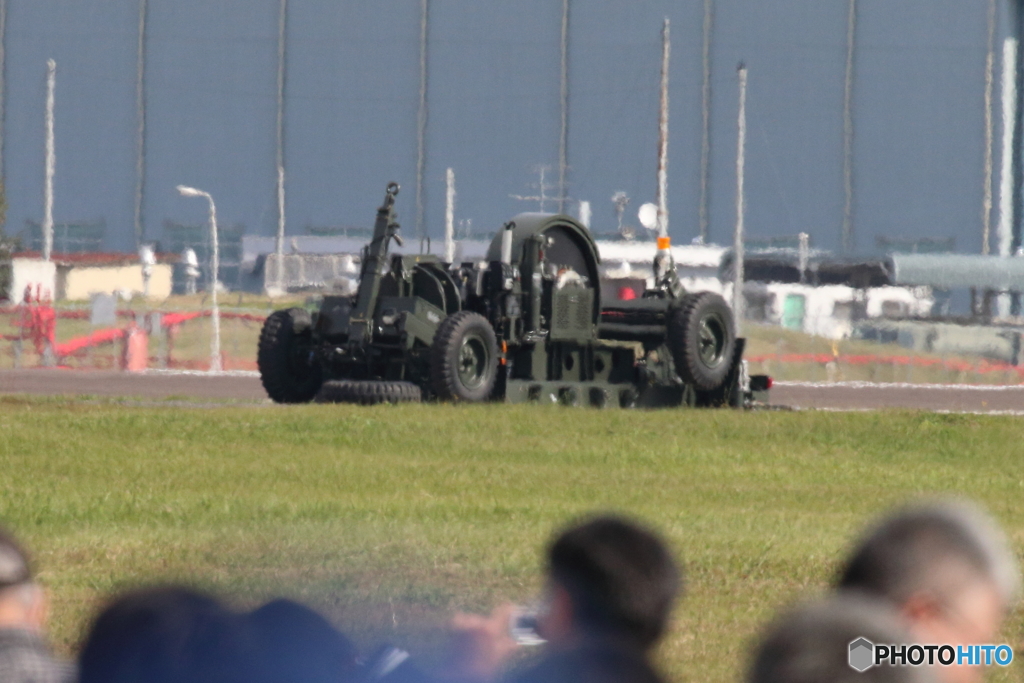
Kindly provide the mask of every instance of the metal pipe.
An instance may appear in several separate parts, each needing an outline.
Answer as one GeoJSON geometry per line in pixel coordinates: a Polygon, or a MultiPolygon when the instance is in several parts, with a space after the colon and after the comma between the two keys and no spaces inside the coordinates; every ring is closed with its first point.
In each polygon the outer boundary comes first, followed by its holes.
{"type": "Polygon", "coordinates": [[[634,324],[601,322],[598,327],[599,338],[604,339],[626,341],[651,341],[657,343],[663,342],[666,336],[666,326],[662,324],[634,324]]]}
{"type": "Polygon", "coordinates": [[[454,225],[454,210],[456,194],[455,191],[455,176],[452,168],[448,168],[446,174],[446,203],[445,226],[445,261],[450,264],[454,262],[455,258],[454,225]]]}

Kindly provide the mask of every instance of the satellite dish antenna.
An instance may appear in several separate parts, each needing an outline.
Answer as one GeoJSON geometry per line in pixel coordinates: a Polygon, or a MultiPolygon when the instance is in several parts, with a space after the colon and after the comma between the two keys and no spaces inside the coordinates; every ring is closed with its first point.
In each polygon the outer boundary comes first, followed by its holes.
{"type": "Polygon", "coordinates": [[[639,209],[638,214],[638,218],[642,226],[649,230],[653,230],[657,229],[658,223],[658,206],[650,202],[642,205],[639,209]]]}

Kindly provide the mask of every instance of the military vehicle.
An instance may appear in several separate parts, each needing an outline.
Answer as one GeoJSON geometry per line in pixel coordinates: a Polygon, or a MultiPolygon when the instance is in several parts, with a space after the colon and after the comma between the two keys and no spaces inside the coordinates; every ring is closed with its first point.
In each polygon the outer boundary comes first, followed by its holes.
{"type": "Polygon", "coordinates": [[[506,224],[492,240],[485,262],[446,263],[431,254],[388,254],[391,241],[402,244],[394,207],[400,186],[391,182],[377,214],[372,239],[362,253],[359,287],[355,296],[325,295],[317,313],[298,308],[276,311],[265,321],[259,341],[258,362],[262,382],[271,399],[280,403],[322,402],[391,403],[421,400],[539,402],[600,407],[713,406],[747,406],[767,396],[769,377],[747,377],[742,359],[744,340],[736,338],[731,310],[717,293],[686,293],[680,285],[666,243],[655,260],[657,282],[638,299],[601,304],[598,249],[588,229],[570,216],[524,212],[506,224]]]}

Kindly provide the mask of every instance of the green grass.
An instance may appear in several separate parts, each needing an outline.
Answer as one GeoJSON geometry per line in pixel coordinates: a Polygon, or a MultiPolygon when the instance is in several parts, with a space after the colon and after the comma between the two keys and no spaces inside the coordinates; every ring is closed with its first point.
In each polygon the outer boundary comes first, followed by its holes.
{"type": "MultiPolygon", "coordinates": [[[[447,617],[456,609],[485,610],[500,600],[526,600],[537,591],[541,549],[554,528],[589,510],[620,510],[647,520],[667,535],[688,569],[687,593],[660,654],[667,672],[692,680],[737,681],[751,636],[777,607],[823,589],[850,539],[868,519],[895,503],[920,495],[952,493],[981,500],[1006,525],[1018,550],[1024,547],[1024,481],[1020,419],[904,413],[738,413],[730,411],[600,411],[522,406],[416,406],[365,408],[343,406],[154,408],[9,398],[0,399],[0,515],[32,546],[54,599],[53,633],[60,650],[71,653],[96,606],[112,591],[142,582],[185,581],[227,594],[240,607],[283,593],[317,606],[363,643],[391,638],[430,658],[447,617]]],[[[1005,631],[1010,643],[1020,643],[1024,621],[1015,614],[1005,631]]]]}

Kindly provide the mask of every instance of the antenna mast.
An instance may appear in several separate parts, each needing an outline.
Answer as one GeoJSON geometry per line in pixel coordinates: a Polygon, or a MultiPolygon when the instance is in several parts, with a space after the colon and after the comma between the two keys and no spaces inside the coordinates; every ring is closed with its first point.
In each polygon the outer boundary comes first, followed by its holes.
{"type": "Polygon", "coordinates": [[[561,215],[565,213],[565,204],[567,196],[566,189],[568,130],[568,111],[569,107],[568,82],[568,52],[569,0],[563,0],[561,32],[561,74],[560,87],[561,119],[559,152],[558,211],[561,215]]]}
{"type": "Polygon", "coordinates": [[[668,126],[669,106],[668,94],[670,47],[670,26],[669,19],[665,17],[663,27],[663,41],[660,88],[659,136],[657,183],[657,197],[658,213],[657,222],[659,242],[659,251],[668,251],[669,247],[668,238],[669,215],[667,201],[667,178],[669,130],[668,126]]]}

